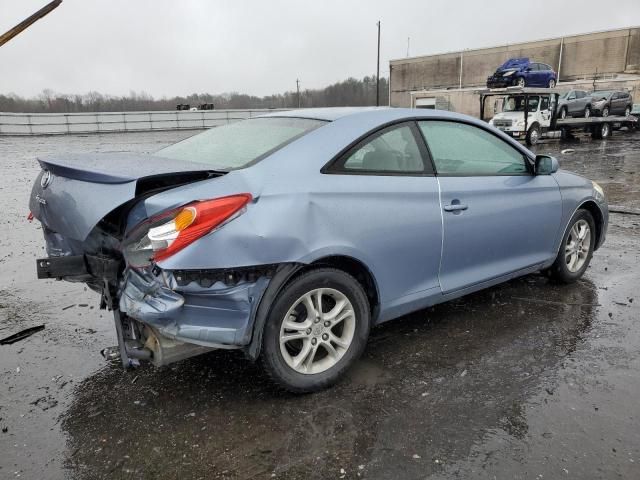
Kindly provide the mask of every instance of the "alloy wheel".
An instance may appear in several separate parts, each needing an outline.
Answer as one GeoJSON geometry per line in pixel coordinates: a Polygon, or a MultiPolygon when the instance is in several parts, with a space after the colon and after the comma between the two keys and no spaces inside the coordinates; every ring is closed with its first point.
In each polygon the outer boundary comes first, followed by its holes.
{"type": "Polygon", "coordinates": [[[526,85],[525,79],[522,77],[520,77],[517,81],[517,85],[520,87],[525,87],[526,85]]]}
{"type": "Polygon", "coordinates": [[[591,246],[591,229],[587,221],[580,219],[571,228],[565,247],[565,259],[568,270],[572,273],[578,272],[584,265],[587,260],[591,246]]]}
{"type": "Polygon", "coordinates": [[[557,85],[556,84],[555,80],[551,79],[552,80],[549,80],[548,86],[549,88],[553,88],[557,85]]]}
{"type": "Polygon", "coordinates": [[[591,114],[591,110],[587,105],[586,109],[585,107],[584,118],[590,118],[591,114]]]}
{"type": "Polygon", "coordinates": [[[304,374],[316,374],[327,370],[336,365],[348,350],[353,340],[356,327],[356,320],[354,308],[348,298],[338,290],[327,288],[319,288],[307,292],[295,301],[283,319],[279,335],[280,351],[287,365],[297,372],[304,374]]]}

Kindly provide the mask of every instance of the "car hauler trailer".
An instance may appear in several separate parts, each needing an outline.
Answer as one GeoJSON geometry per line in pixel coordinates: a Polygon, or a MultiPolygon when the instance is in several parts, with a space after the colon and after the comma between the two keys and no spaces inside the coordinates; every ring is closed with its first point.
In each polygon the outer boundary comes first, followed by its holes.
{"type": "Polygon", "coordinates": [[[483,90],[479,92],[480,98],[480,118],[485,119],[485,107],[486,99],[492,97],[502,97],[501,110],[498,114],[498,101],[494,102],[494,116],[489,123],[509,135],[517,139],[524,140],[528,146],[534,145],[542,138],[570,138],[579,133],[588,133],[594,138],[605,138],[611,135],[611,131],[626,127],[630,130],[635,129],[638,121],[634,116],[618,116],[559,119],[557,109],[559,96],[561,92],[556,89],[544,88],[533,88],[510,87],[506,88],[483,90]]]}

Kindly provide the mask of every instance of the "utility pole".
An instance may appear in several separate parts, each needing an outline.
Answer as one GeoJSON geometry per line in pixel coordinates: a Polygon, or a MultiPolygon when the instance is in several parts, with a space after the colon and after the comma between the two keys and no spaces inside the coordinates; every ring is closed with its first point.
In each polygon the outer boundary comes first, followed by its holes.
{"type": "Polygon", "coordinates": [[[53,0],[48,4],[0,36],[0,46],[3,45],[43,17],[59,6],[62,2],[62,0],[53,0]]]}
{"type": "Polygon", "coordinates": [[[297,107],[300,108],[301,108],[301,101],[299,83],[300,83],[299,79],[296,79],[297,95],[297,107]]]}
{"type": "Polygon", "coordinates": [[[379,106],[379,88],[380,58],[380,29],[381,23],[379,20],[377,23],[378,34],[377,41],[377,63],[376,86],[376,106],[379,106]]]}

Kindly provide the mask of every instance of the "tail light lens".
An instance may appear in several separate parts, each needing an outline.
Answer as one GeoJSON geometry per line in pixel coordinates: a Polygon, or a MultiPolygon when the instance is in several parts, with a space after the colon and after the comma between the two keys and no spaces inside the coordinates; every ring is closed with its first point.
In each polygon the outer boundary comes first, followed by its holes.
{"type": "Polygon", "coordinates": [[[125,245],[125,254],[129,262],[135,265],[141,265],[148,264],[150,260],[160,261],[166,259],[195,241],[236,217],[243,212],[247,204],[253,198],[250,194],[245,193],[209,200],[197,201],[151,218],[142,225],[134,229],[130,236],[135,239],[125,245]]]}

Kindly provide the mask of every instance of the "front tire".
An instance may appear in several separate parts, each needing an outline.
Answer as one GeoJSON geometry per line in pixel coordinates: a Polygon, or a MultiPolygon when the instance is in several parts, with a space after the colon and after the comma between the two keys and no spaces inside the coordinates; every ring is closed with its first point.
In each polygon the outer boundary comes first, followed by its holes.
{"type": "Polygon", "coordinates": [[[568,107],[562,107],[560,113],[560,117],[561,119],[565,119],[566,118],[568,113],[567,108],[568,107]]]}
{"type": "Polygon", "coordinates": [[[326,388],[337,382],[351,365],[357,360],[365,349],[370,327],[370,310],[366,294],[358,281],[343,271],[331,268],[319,268],[300,275],[287,284],[275,300],[265,326],[262,361],[269,376],[284,389],[294,393],[308,393],[326,388]]]}
{"type": "Polygon", "coordinates": [[[603,108],[602,113],[602,117],[608,117],[610,112],[609,107],[607,106],[603,108]]]}
{"type": "Polygon", "coordinates": [[[526,85],[526,81],[524,77],[519,77],[516,81],[516,85],[519,87],[524,88],[526,85]]]}
{"type": "Polygon", "coordinates": [[[563,283],[573,283],[582,277],[588,266],[592,257],[595,245],[596,235],[595,223],[592,215],[588,210],[580,209],[573,216],[565,233],[556,259],[549,271],[551,278],[563,283]]]}
{"type": "Polygon", "coordinates": [[[526,135],[526,142],[528,146],[532,146],[537,144],[539,142],[540,138],[540,129],[538,125],[534,123],[529,129],[526,135]]]}
{"type": "Polygon", "coordinates": [[[625,117],[629,117],[631,112],[631,109],[628,105],[625,109],[624,114],[625,117]]]}

